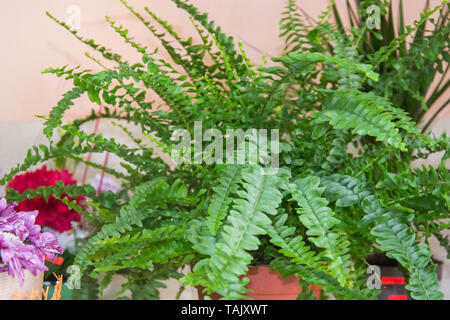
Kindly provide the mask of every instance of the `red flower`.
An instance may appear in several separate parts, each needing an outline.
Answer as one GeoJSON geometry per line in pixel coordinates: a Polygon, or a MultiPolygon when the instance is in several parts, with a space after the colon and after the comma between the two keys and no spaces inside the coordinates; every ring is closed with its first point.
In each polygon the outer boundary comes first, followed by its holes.
{"type": "MultiPolygon", "coordinates": [[[[60,233],[72,229],[70,221],[81,221],[81,215],[73,210],[71,210],[61,201],[56,199],[52,196],[50,196],[47,203],[44,197],[24,200],[18,206],[15,210],[22,211],[29,211],[38,210],[39,212],[36,218],[36,224],[50,227],[56,230],[60,233]]],[[[21,194],[28,189],[36,189],[42,186],[54,186],[56,181],[61,181],[66,185],[74,185],[78,182],[72,178],[72,174],[67,170],[57,171],[59,170],[48,170],[45,166],[38,170],[15,176],[13,180],[9,183],[7,187],[14,189],[21,194]]],[[[85,199],[80,196],[76,199],[79,203],[85,199]]],[[[75,200],[66,195],[62,195],[63,198],[67,198],[71,201],[75,200]]]]}

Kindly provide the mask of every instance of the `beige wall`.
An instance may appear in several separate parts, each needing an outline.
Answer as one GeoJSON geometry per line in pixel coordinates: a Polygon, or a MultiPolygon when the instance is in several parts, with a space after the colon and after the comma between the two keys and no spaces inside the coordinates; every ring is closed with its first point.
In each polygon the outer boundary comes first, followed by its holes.
{"type": "MultiPolygon", "coordinates": [[[[77,5],[81,10],[81,34],[86,37],[92,37],[106,46],[126,55],[131,60],[138,60],[134,50],[123,44],[122,39],[114,33],[104,20],[104,16],[108,15],[127,27],[137,40],[151,47],[157,46],[158,42],[126,8],[117,0],[14,0],[1,5],[0,29],[4,31],[0,53],[3,75],[0,79],[0,87],[2,98],[0,104],[0,122],[19,121],[42,121],[34,115],[46,115],[63,93],[70,88],[70,83],[51,75],[44,75],[39,72],[49,66],[78,65],[96,70],[98,67],[84,55],[87,48],[46,16],[45,11],[49,11],[63,21],[68,20],[67,8],[71,5],[77,5]]],[[[254,62],[259,64],[262,51],[271,56],[276,56],[282,53],[283,42],[278,37],[278,23],[285,1],[281,0],[192,0],[202,11],[207,13],[228,33],[243,41],[245,48],[254,62]]],[[[130,4],[143,13],[144,6],[148,6],[160,16],[174,25],[176,30],[187,36],[194,34],[192,27],[186,15],[169,0],[129,0],[130,4]]],[[[298,4],[313,18],[327,5],[327,0],[299,0],[298,4]]],[[[424,6],[425,0],[405,0],[408,21],[416,18],[424,6]]],[[[86,113],[92,106],[87,99],[81,99],[74,108],[67,113],[67,119],[77,117],[86,113]]],[[[345,0],[337,0],[342,5],[345,0]]],[[[433,5],[440,0],[432,0],[433,5]]],[[[398,0],[393,5],[397,7],[398,0]]]]}
{"type": "MultiPolygon", "coordinates": [[[[158,46],[158,42],[121,4],[118,0],[16,0],[3,3],[0,10],[0,28],[3,32],[0,58],[2,62],[2,76],[0,80],[0,168],[5,173],[24,158],[26,151],[31,145],[44,142],[41,132],[41,121],[33,115],[46,115],[60,98],[62,94],[70,88],[70,83],[50,75],[43,75],[39,72],[49,66],[58,67],[68,64],[72,66],[80,65],[97,71],[97,66],[83,54],[88,49],[45,15],[46,9],[65,22],[68,17],[67,8],[71,5],[78,5],[81,10],[81,35],[95,39],[102,44],[124,55],[129,61],[138,61],[139,57],[112,31],[104,20],[104,16],[108,15],[128,28],[137,41],[151,47],[158,46]]],[[[283,41],[278,38],[278,21],[284,5],[284,0],[191,0],[201,11],[209,13],[211,18],[227,33],[244,42],[244,46],[253,62],[258,63],[263,52],[273,57],[282,54],[283,41]]],[[[186,15],[168,0],[129,0],[129,3],[141,12],[144,6],[148,6],[161,17],[169,21],[181,35],[190,36],[194,32],[186,15]]],[[[327,0],[298,0],[298,5],[314,18],[327,5],[327,0]]],[[[404,0],[407,19],[410,23],[417,18],[426,1],[422,0],[404,0]]],[[[86,99],[80,99],[74,108],[67,113],[66,120],[72,119],[87,113],[94,106],[86,99]]],[[[446,295],[446,299],[450,299],[450,260],[446,260],[444,271],[444,279],[441,286],[446,295]]],[[[449,128],[450,110],[434,124],[433,131],[441,132],[449,128]]],[[[106,134],[114,134],[118,131],[103,121],[99,129],[106,134]]],[[[445,259],[444,252],[433,242],[433,251],[438,258],[445,259]]],[[[430,4],[435,5],[440,0],[432,0],[430,4]]],[[[337,0],[337,4],[343,4],[346,0],[337,0]]],[[[393,0],[394,6],[398,6],[398,0],[393,0]]],[[[101,156],[95,161],[103,162],[101,156]]],[[[169,298],[172,293],[168,292],[165,297],[169,298]]],[[[126,137],[119,138],[125,143],[126,137]]],[[[90,171],[91,176],[96,172],[90,171]]]]}

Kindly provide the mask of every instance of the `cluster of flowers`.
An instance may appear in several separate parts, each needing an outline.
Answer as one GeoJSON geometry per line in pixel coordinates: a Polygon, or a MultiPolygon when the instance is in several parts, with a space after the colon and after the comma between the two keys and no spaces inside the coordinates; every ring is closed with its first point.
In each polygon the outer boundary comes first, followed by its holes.
{"type": "MultiPolygon", "coordinates": [[[[43,197],[28,199],[21,202],[17,208],[20,211],[29,211],[38,210],[39,213],[36,219],[36,223],[42,226],[47,226],[61,233],[72,229],[71,221],[79,222],[81,219],[81,215],[75,211],[68,208],[66,204],[52,196],[49,196],[48,201],[43,197]]],[[[77,181],[72,178],[72,174],[67,170],[49,170],[45,166],[40,169],[15,176],[14,179],[6,186],[22,193],[29,189],[36,189],[42,186],[54,186],[57,181],[61,181],[66,185],[76,185],[77,181]]],[[[82,197],[78,197],[76,202],[80,203],[85,199],[82,197]]],[[[71,201],[75,199],[70,198],[66,195],[61,195],[71,201]]]]}
{"type": "MultiPolygon", "coordinates": [[[[47,199],[39,197],[22,201],[18,204],[8,205],[6,199],[0,198],[0,272],[7,272],[13,277],[17,276],[22,285],[24,278],[24,268],[36,276],[39,271],[46,271],[45,262],[46,258],[51,261],[55,259],[55,254],[62,254],[64,249],[59,243],[65,243],[67,247],[74,246],[73,235],[68,237],[70,241],[64,241],[66,232],[71,230],[73,226],[72,222],[80,222],[82,216],[77,212],[72,210],[62,201],[51,196],[47,199]],[[58,234],[51,232],[41,232],[41,226],[55,230],[58,234]]],[[[42,186],[55,186],[57,181],[62,181],[66,185],[76,185],[77,181],[73,179],[72,174],[67,170],[49,170],[45,166],[35,171],[30,171],[17,176],[6,186],[22,194],[25,190],[36,189],[42,186]]],[[[106,191],[119,192],[121,188],[113,179],[97,175],[90,183],[101,192],[106,191]]],[[[76,200],[79,205],[83,206],[84,196],[73,199],[64,194],[60,196],[71,201],[76,200]]]]}
{"type": "Polygon", "coordinates": [[[0,272],[7,271],[11,277],[17,276],[21,285],[24,283],[24,269],[30,271],[33,275],[37,275],[39,271],[46,271],[45,258],[54,259],[56,254],[62,254],[63,249],[58,242],[55,232],[45,232],[41,233],[41,227],[34,222],[39,211],[26,212],[20,211],[16,211],[17,204],[8,205],[6,199],[0,197],[0,272]]]}

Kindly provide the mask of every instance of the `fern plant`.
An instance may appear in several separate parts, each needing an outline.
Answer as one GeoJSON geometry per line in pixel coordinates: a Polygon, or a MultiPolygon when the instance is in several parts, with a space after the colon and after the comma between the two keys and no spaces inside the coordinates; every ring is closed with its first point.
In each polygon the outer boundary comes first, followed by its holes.
{"type": "MultiPolygon", "coordinates": [[[[207,296],[216,292],[226,299],[245,298],[248,267],[264,263],[285,276],[298,275],[301,285],[316,284],[339,299],[375,299],[380,291],[368,288],[366,283],[367,255],[381,251],[398,261],[407,273],[409,293],[415,299],[442,299],[428,241],[434,235],[448,248],[441,231],[448,229],[449,205],[449,173],[445,166],[449,153],[449,140],[445,134],[439,137],[421,133],[412,118],[396,103],[373,88],[381,79],[378,69],[360,59],[346,36],[339,38],[332,32],[317,32],[306,39],[291,36],[302,29],[290,0],[282,25],[290,42],[298,47],[288,54],[273,59],[274,66],[258,68],[251,64],[242,48],[194,6],[183,0],[171,0],[189,15],[201,42],[181,38],[169,23],[147,8],[144,15],[120,0],[161,42],[161,46],[172,58],[168,61],[156,58],[155,50],[137,43],[128,30],[107,17],[108,24],[143,57],[141,62],[131,62],[96,42],[82,37],[52,15],[48,15],[98,55],[88,54],[103,70],[98,72],[67,67],[49,68],[44,71],[71,80],[74,84],[45,119],[45,133],[51,144],[32,147],[23,162],[0,180],[3,185],[16,175],[42,162],[55,161],[59,166],[75,159],[122,180],[124,193],[99,193],[91,186],[64,186],[44,187],[19,194],[9,189],[8,200],[17,202],[31,197],[67,194],[73,198],[80,194],[88,199],[86,208],[77,207],[75,203],[66,203],[83,213],[84,218],[96,226],[97,231],[78,251],[74,263],[80,267],[88,297],[95,297],[98,291],[90,285],[102,274],[100,291],[107,287],[116,273],[128,278],[117,296],[129,289],[133,299],[155,299],[168,278],[179,279],[182,285],[202,286],[207,296]],[[170,137],[179,128],[193,135],[196,121],[202,121],[203,128],[215,128],[222,132],[229,130],[279,129],[279,151],[271,146],[270,151],[279,155],[279,167],[248,161],[261,148],[251,133],[238,148],[249,151],[243,163],[204,164],[180,162],[174,170],[155,155],[150,142],[169,155],[177,147],[170,137]],[[122,145],[114,139],[84,132],[82,125],[100,118],[121,121],[119,127],[134,140],[134,145],[122,145]],[[104,108],[76,121],[63,123],[64,113],[83,95],[104,108]],[[121,170],[84,160],[83,154],[109,152],[122,159],[121,170]],[[440,166],[411,169],[411,163],[443,150],[440,166]],[[337,55],[326,54],[323,50],[299,49],[308,38],[313,48],[326,46],[335,35],[337,55]],[[131,126],[138,127],[148,141],[134,137],[131,126]],[[115,68],[105,68],[100,58],[114,62],[115,68]],[[181,267],[194,264],[193,271],[183,275],[181,267]],[[156,95],[164,102],[161,107],[154,102],[156,95]]],[[[331,5],[319,19],[325,21],[333,14],[331,5]]],[[[324,23],[321,27],[333,32],[334,26],[324,23]]],[[[299,298],[309,297],[305,289],[299,298]]],[[[205,158],[212,155],[203,150],[205,158]]]]}
{"type": "MultiPolygon", "coordinates": [[[[450,26],[448,22],[450,4],[446,0],[431,10],[429,0],[419,18],[412,26],[406,26],[404,12],[404,0],[399,1],[398,16],[394,17],[393,1],[365,0],[347,1],[344,7],[339,8],[335,2],[330,0],[328,9],[319,20],[314,20],[298,7],[296,0],[288,0],[281,22],[281,35],[286,41],[285,50],[297,52],[322,52],[338,57],[342,56],[372,65],[381,78],[376,82],[365,82],[363,91],[373,92],[388,99],[411,116],[414,121],[422,125],[422,131],[426,131],[437,117],[448,107],[449,101],[447,97],[450,83],[448,78],[450,26]],[[426,120],[425,115],[433,106],[433,111],[430,118],[426,120]],[[346,17],[349,25],[344,23],[346,17]]],[[[353,73],[349,78],[358,79],[353,73]]],[[[331,77],[339,76],[332,72],[331,77]]]]}

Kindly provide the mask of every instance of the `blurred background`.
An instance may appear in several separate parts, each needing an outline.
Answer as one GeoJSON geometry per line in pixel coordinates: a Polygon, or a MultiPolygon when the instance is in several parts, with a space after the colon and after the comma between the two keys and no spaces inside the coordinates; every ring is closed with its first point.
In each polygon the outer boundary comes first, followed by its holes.
{"type": "MultiPolygon", "coordinates": [[[[68,32],[50,19],[44,12],[48,11],[62,21],[75,23],[81,35],[86,38],[92,38],[104,46],[124,56],[130,62],[140,62],[139,57],[131,47],[126,45],[105,20],[105,15],[110,17],[127,28],[136,41],[153,49],[159,45],[158,40],[117,0],[15,0],[2,3],[0,25],[3,35],[0,59],[3,63],[0,84],[2,98],[0,104],[0,174],[8,171],[25,157],[27,149],[35,144],[45,142],[42,132],[42,120],[35,115],[46,115],[66,91],[71,88],[71,83],[51,75],[45,75],[40,72],[49,66],[58,67],[66,65],[73,67],[80,65],[85,69],[99,70],[99,66],[85,55],[86,51],[92,52],[68,32]]],[[[283,53],[283,40],[279,38],[279,20],[285,4],[285,0],[190,0],[202,11],[209,14],[210,18],[222,27],[223,31],[241,41],[251,60],[256,65],[260,64],[263,54],[269,59],[283,53]]],[[[128,0],[129,4],[142,13],[145,5],[161,17],[170,22],[178,33],[187,37],[193,34],[193,27],[186,14],[168,0],[128,0]]],[[[437,242],[432,244],[435,257],[445,262],[441,288],[446,295],[446,299],[450,299],[450,260],[445,260],[445,253],[437,247],[437,242]]],[[[312,17],[317,17],[320,12],[326,8],[329,0],[298,0],[298,7],[312,17]]],[[[425,6],[426,0],[406,0],[405,5],[405,20],[409,25],[418,17],[425,6]]],[[[95,106],[86,98],[78,99],[75,106],[66,113],[65,120],[74,119],[86,114],[95,106]]],[[[450,107],[433,124],[432,129],[437,135],[450,127],[450,107]]],[[[98,124],[98,132],[119,134],[120,130],[104,121],[98,124]]],[[[342,9],[347,0],[336,0],[338,7],[342,9]]],[[[169,58],[165,52],[159,51],[160,58],[169,58]]],[[[440,0],[429,0],[431,8],[440,0]]],[[[439,159],[431,157],[428,161],[431,165],[439,159]]],[[[393,7],[398,9],[398,0],[392,0],[393,7]]],[[[430,110],[428,117],[432,115],[435,110],[430,110]]]]}

